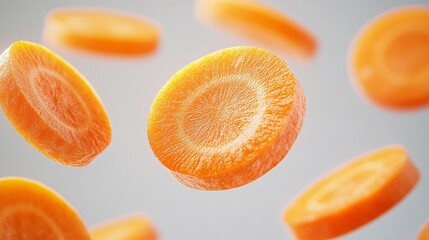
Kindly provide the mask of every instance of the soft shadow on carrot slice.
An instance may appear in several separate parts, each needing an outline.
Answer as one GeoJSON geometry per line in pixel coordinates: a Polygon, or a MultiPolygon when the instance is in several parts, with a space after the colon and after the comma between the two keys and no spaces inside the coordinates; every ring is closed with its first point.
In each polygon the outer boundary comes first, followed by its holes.
{"type": "Polygon", "coordinates": [[[12,125],[31,145],[50,158],[66,165],[75,166],[83,166],[88,164],[107,147],[111,139],[111,129],[109,119],[99,98],[88,82],[70,65],[54,53],[40,45],[28,42],[20,41],[12,44],[0,57],[0,106],[12,125]]]}
{"type": "Polygon", "coordinates": [[[167,167],[178,180],[189,187],[207,190],[220,190],[234,188],[250,182],[260,177],[280,162],[285,156],[296,139],[303,122],[305,111],[305,100],[301,86],[285,62],[277,56],[262,49],[251,47],[233,47],[210,54],[190,64],[173,76],[156,96],[148,118],[148,138],[153,151],[162,164],[167,167]]]}
{"type": "Polygon", "coordinates": [[[376,104],[389,108],[402,110],[413,109],[429,105],[429,8],[415,6],[413,7],[403,7],[384,14],[371,21],[357,36],[355,42],[351,47],[351,59],[350,68],[352,77],[365,95],[376,104]]]}
{"type": "Polygon", "coordinates": [[[70,47],[77,49],[101,53],[116,55],[143,55],[152,53],[157,49],[160,39],[160,34],[158,26],[150,21],[134,15],[115,11],[99,9],[90,9],[68,8],[55,10],[48,14],[45,21],[44,36],[44,40],[54,45],[70,47]]]}
{"type": "Polygon", "coordinates": [[[90,239],[90,236],[83,222],[73,208],[63,199],[52,190],[34,181],[21,178],[11,178],[0,179],[0,239],[17,240],[39,239],[48,240],[66,239],[69,240],[81,240],[90,239]]]}
{"type": "Polygon", "coordinates": [[[311,187],[289,206],[284,215],[284,220],[293,231],[298,239],[307,239],[312,240],[333,238],[347,233],[368,223],[381,215],[398,203],[412,190],[419,180],[419,172],[409,158],[405,150],[399,146],[391,146],[367,154],[360,157],[320,180],[311,187]]]}
{"type": "Polygon", "coordinates": [[[315,37],[293,20],[276,10],[256,1],[242,0],[196,0],[195,14],[202,22],[227,30],[235,34],[239,34],[251,40],[280,51],[284,52],[287,56],[291,56],[304,59],[314,56],[317,46],[315,37]]]}
{"type": "Polygon", "coordinates": [[[132,215],[109,221],[101,224],[91,229],[91,240],[116,240],[120,239],[125,240],[154,240],[158,239],[157,233],[150,219],[143,215],[132,215]]]}
{"type": "Polygon", "coordinates": [[[420,231],[417,239],[420,240],[429,240],[429,219],[425,224],[420,231]]]}

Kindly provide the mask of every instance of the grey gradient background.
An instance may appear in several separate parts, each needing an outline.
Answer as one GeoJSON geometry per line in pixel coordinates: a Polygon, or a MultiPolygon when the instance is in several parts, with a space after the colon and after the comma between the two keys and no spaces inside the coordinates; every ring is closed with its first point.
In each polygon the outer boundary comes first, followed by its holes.
{"type": "Polygon", "coordinates": [[[72,204],[89,227],[104,220],[131,213],[143,212],[151,217],[163,239],[185,240],[220,239],[294,239],[280,219],[282,211],[291,200],[306,187],[327,172],[357,155],[390,144],[401,144],[407,148],[410,155],[421,172],[421,181],[409,196],[392,210],[365,227],[343,237],[343,239],[412,239],[429,214],[429,109],[404,113],[387,111],[373,106],[358,95],[349,79],[347,71],[347,55],[349,46],[357,31],[369,20],[380,13],[395,7],[410,4],[429,4],[428,0],[414,1],[397,0],[385,1],[362,0],[358,1],[308,0],[267,0],[263,1],[294,18],[317,36],[319,48],[316,58],[308,62],[302,62],[284,57],[302,84],[307,98],[307,112],[303,128],[293,148],[280,164],[258,180],[239,188],[227,191],[209,192],[190,189],[178,183],[158,161],[154,156],[148,144],[146,132],[146,120],[152,101],[159,90],[172,75],[184,66],[202,56],[219,49],[249,43],[202,26],[193,17],[193,1],[166,0],[154,1],[143,0],[127,1],[48,1],[0,0],[0,47],[2,51],[15,40],[41,41],[44,18],[49,11],[57,7],[72,6],[102,7],[128,11],[156,20],[162,28],[163,35],[161,45],[157,53],[149,57],[128,59],[108,58],[53,49],[78,69],[92,84],[103,101],[111,119],[113,134],[111,145],[90,166],[75,169],[63,166],[48,159],[29,146],[11,126],[4,115],[0,113],[0,177],[11,176],[21,176],[37,180],[54,189],[72,204]]]}

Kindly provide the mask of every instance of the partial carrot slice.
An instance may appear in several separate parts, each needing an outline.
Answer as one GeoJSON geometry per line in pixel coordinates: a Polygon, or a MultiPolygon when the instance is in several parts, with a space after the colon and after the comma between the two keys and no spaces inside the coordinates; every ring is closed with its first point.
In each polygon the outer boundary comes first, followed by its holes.
{"type": "Polygon", "coordinates": [[[411,109],[429,105],[429,54],[429,7],[405,7],[383,14],[372,21],[358,34],[355,42],[351,48],[351,70],[356,82],[363,92],[371,100],[378,105],[394,109],[411,109]]]}
{"type": "Polygon", "coordinates": [[[146,19],[130,14],[108,10],[98,9],[60,9],[52,11],[45,19],[44,37],[46,41],[55,45],[63,46],[95,52],[119,55],[139,55],[152,53],[157,49],[160,39],[160,34],[159,27],[154,23],[146,19]]]}
{"type": "Polygon", "coordinates": [[[73,208],[63,199],[52,190],[34,181],[21,178],[4,178],[0,180],[0,239],[20,240],[39,239],[49,240],[66,239],[77,239],[81,240],[90,239],[90,236],[83,222],[73,208]]]}
{"type": "Polygon", "coordinates": [[[91,231],[91,240],[116,240],[120,239],[125,240],[154,240],[158,239],[157,233],[150,219],[143,215],[134,215],[130,216],[122,217],[122,218],[107,222],[95,227],[91,231]]]}
{"type": "Polygon", "coordinates": [[[418,240],[429,240],[429,221],[427,221],[421,230],[418,236],[418,240]]]}
{"type": "Polygon", "coordinates": [[[413,188],[419,180],[419,172],[408,157],[406,152],[401,146],[391,146],[359,157],[345,166],[325,177],[311,187],[289,206],[284,215],[284,220],[294,232],[297,238],[313,240],[334,238],[349,232],[368,223],[387,211],[403,199],[413,188]]]}
{"type": "Polygon", "coordinates": [[[108,117],[101,102],[95,92],[86,80],[70,65],[54,53],[40,45],[28,42],[20,41],[12,44],[0,57],[0,105],[12,125],[31,145],[50,158],[66,165],[75,166],[83,166],[88,164],[107,147],[111,139],[111,129],[108,117]]]}
{"type": "Polygon", "coordinates": [[[285,156],[296,139],[303,122],[305,111],[305,100],[301,86],[287,65],[282,59],[267,51],[253,47],[234,47],[215,52],[192,63],[174,75],[156,96],[148,118],[148,138],[153,151],[162,164],[167,167],[178,180],[189,187],[208,190],[218,190],[234,188],[250,182],[260,177],[280,162],[285,156]]]}
{"type": "Polygon", "coordinates": [[[301,58],[311,58],[316,52],[317,44],[314,36],[293,20],[280,12],[274,9],[256,1],[242,0],[197,0],[195,10],[197,17],[203,22],[241,35],[256,42],[283,52],[289,56],[301,58]]]}

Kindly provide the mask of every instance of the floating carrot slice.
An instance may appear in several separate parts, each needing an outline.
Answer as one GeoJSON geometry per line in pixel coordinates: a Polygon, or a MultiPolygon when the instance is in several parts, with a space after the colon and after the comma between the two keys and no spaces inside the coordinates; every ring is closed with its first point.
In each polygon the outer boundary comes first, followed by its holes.
{"type": "Polygon", "coordinates": [[[315,54],[317,46],[315,37],[293,20],[276,10],[255,1],[243,0],[196,0],[195,13],[202,22],[222,28],[241,35],[266,46],[283,52],[289,56],[294,56],[300,58],[310,58],[315,54]]]}
{"type": "Polygon", "coordinates": [[[93,228],[91,231],[91,240],[116,240],[120,239],[127,240],[154,240],[158,239],[156,231],[150,219],[143,215],[136,215],[132,216],[129,216],[108,222],[102,224],[93,228]]]}
{"type": "Polygon", "coordinates": [[[160,34],[157,25],[145,19],[129,14],[106,10],[94,9],[61,9],[50,12],[45,21],[44,37],[46,41],[55,45],[65,46],[88,51],[118,55],[139,55],[153,53],[156,49],[160,40],[160,34]]]}
{"type": "Polygon", "coordinates": [[[171,172],[178,180],[189,187],[208,190],[218,190],[234,188],[253,181],[267,172],[283,159],[293,144],[303,123],[305,111],[305,99],[300,85],[287,65],[282,59],[267,51],[253,47],[233,47],[210,54],[190,64],[172,77],[157,95],[152,106],[148,121],[148,136],[150,144],[156,156],[171,172]]]}
{"type": "Polygon", "coordinates": [[[319,181],[298,198],[285,212],[284,219],[299,239],[330,239],[347,233],[371,221],[390,209],[407,195],[413,188],[419,180],[419,172],[408,157],[404,149],[398,146],[391,146],[360,157],[319,181]]]}
{"type": "Polygon", "coordinates": [[[405,7],[391,11],[380,16],[368,24],[357,36],[356,43],[352,45],[351,66],[352,73],[356,77],[356,81],[366,96],[378,105],[394,109],[410,109],[424,106],[429,104],[429,63],[428,59],[429,55],[429,8],[419,7],[405,7]]]}
{"type": "Polygon", "coordinates": [[[418,240],[429,240],[429,222],[428,220],[421,230],[418,236],[418,240]]]}
{"type": "Polygon", "coordinates": [[[58,239],[77,239],[81,240],[90,239],[90,236],[84,224],[78,215],[72,207],[52,190],[34,181],[21,178],[4,178],[0,180],[0,239],[20,240],[33,239],[55,240],[58,239]]]}
{"type": "Polygon", "coordinates": [[[75,166],[83,166],[89,163],[107,147],[111,138],[111,129],[108,117],[97,95],[87,81],[70,65],[55,54],[42,46],[28,42],[20,41],[12,44],[0,57],[0,104],[6,116],[14,127],[31,145],[50,158],[66,165],[75,166]]]}

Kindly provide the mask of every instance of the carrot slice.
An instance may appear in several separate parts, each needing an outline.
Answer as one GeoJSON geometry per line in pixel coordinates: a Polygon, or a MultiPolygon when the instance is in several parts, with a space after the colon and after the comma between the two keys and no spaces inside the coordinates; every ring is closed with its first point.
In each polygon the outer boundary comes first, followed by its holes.
{"type": "Polygon", "coordinates": [[[192,63],[174,75],[156,96],[148,118],[148,136],[151,147],[156,156],[180,182],[192,188],[210,190],[218,190],[234,188],[250,182],[260,177],[280,162],[290,149],[298,134],[303,122],[305,111],[305,100],[301,86],[287,65],[282,59],[267,51],[253,47],[234,47],[215,52],[192,63]]]}
{"type": "Polygon", "coordinates": [[[429,221],[427,221],[421,230],[418,236],[418,240],[429,240],[429,221]]]}
{"type": "Polygon", "coordinates": [[[117,55],[140,55],[152,53],[157,49],[160,39],[160,33],[157,25],[148,20],[131,14],[107,10],[97,9],[60,9],[52,11],[45,19],[44,37],[46,41],[55,45],[70,47],[78,49],[101,53],[117,55]]]}
{"type": "Polygon", "coordinates": [[[115,240],[119,239],[130,240],[154,240],[158,239],[157,233],[150,219],[143,215],[133,215],[124,217],[111,221],[107,222],[95,227],[91,231],[91,240],[115,240]]]}
{"type": "Polygon", "coordinates": [[[12,44],[0,57],[0,105],[12,125],[31,145],[50,158],[66,165],[75,166],[83,166],[88,164],[109,145],[111,137],[111,129],[108,117],[101,102],[95,92],[86,80],[70,65],[55,54],[42,46],[28,42],[20,41],[12,44]]]}
{"type": "Polygon", "coordinates": [[[203,23],[224,29],[235,34],[239,34],[253,41],[283,52],[289,56],[306,59],[312,57],[316,53],[317,44],[314,36],[292,19],[278,11],[255,1],[243,0],[197,0],[195,10],[197,16],[203,23]]]}
{"type": "Polygon", "coordinates": [[[325,177],[311,187],[289,206],[284,215],[284,219],[299,239],[330,239],[347,233],[368,223],[390,209],[406,196],[419,181],[419,172],[410,160],[402,146],[391,146],[359,157],[345,166],[325,177]]]}
{"type": "Polygon", "coordinates": [[[352,46],[351,59],[351,71],[356,78],[355,81],[365,95],[376,104],[389,108],[407,110],[429,105],[429,63],[427,60],[429,56],[429,8],[425,7],[402,7],[402,8],[383,14],[372,21],[358,34],[355,42],[352,46]]]}
{"type": "Polygon", "coordinates": [[[83,222],[73,208],[63,199],[52,190],[34,181],[21,178],[4,178],[0,180],[0,239],[11,239],[16,240],[39,239],[49,240],[64,239],[72,239],[89,240],[90,236],[83,222]]]}

